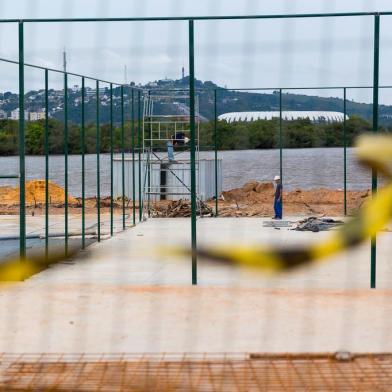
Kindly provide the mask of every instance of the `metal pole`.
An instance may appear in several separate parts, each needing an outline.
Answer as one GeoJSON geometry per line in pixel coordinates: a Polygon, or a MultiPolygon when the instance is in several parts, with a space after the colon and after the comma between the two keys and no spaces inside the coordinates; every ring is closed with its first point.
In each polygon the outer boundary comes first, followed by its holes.
{"type": "Polygon", "coordinates": [[[100,114],[99,85],[99,81],[96,81],[96,168],[97,174],[96,172],[97,178],[97,225],[98,243],[101,239],[101,232],[100,228],[101,224],[100,209],[100,120],[99,116],[100,114]]]}
{"type": "Polygon", "coordinates": [[[18,26],[19,28],[19,172],[20,176],[19,183],[20,190],[19,201],[20,205],[19,212],[19,217],[20,221],[19,224],[20,238],[19,249],[20,259],[23,260],[26,256],[26,216],[25,193],[25,131],[24,108],[24,26],[21,21],[18,26]]]}
{"type": "MultiPolygon", "coordinates": [[[[149,147],[149,157],[147,167],[147,207],[148,217],[150,218],[151,214],[150,209],[150,202],[151,182],[151,160],[150,160],[152,149],[153,141],[151,140],[149,147]]],[[[152,114],[152,102],[150,98],[150,89],[148,92],[148,103],[149,107],[148,111],[147,116],[151,116],[152,114]]],[[[152,132],[152,119],[153,118],[149,117],[148,118],[150,122],[150,138],[153,139],[152,132]]]]}
{"type": "Polygon", "coordinates": [[[136,196],[135,183],[135,117],[134,96],[134,91],[133,87],[131,92],[132,100],[132,108],[131,112],[132,118],[132,188],[133,210],[132,212],[133,216],[133,225],[137,224],[136,223],[136,215],[135,211],[136,207],[135,196],[136,196]]]}
{"type": "MultiPolygon", "coordinates": [[[[373,132],[378,133],[379,90],[379,51],[380,19],[380,15],[375,15],[374,20],[374,58],[373,81],[373,132]]],[[[377,254],[376,241],[376,235],[371,238],[371,288],[376,288],[376,258],[377,254]]],[[[374,168],[372,171],[372,194],[375,195],[377,191],[377,172],[374,168]]]]}
{"type": "Polygon", "coordinates": [[[64,176],[64,188],[65,210],[65,255],[68,256],[68,77],[67,73],[64,73],[64,163],[65,167],[64,176]]]}
{"type": "MultiPolygon", "coordinates": [[[[283,98],[282,93],[282,89],[280,89],[279,92],[279,171],[281,180],[282,188],[283,186],[283,118],[282,114],[283,110],[282,103],[283,98]]],[[[282,189],[281,201],[282,205],[282,218],[283,216],[283,187],[282,189]]]]}
{"type": "Polygon", "coordinates": [[[214,150],[215,172],[215,215],[217,218],[219,214],[218,205],[218,160],[217,151],[218,147],[217,138],[217,89],[214,89],[214,150]]]}
{"type": "Polygon", "coordinates": [[[86,248],[85,247],[85,79],[86,78],[82,77],[81,106],[81,134],[82,144],[81,149],[82,157],[82,249],[86,248]]]}
{"type": "Polygon", "coordinates": [[[196,211],[196,175],[195,152],[195,81],[194,58],[194,21],[189,19],[189,72],[190,76],[189,81],[190,107],[190,148],[191,182],[191,231],[192,253],[192,284],[197,286],[197,244],[196,211]]]}
{"type": "Polygon", "coordinates": [[[113,217],[113,191],[114,187],[113,182],[113,85],[111,82],[110,87],[110,196],[110,235],[113,236],[113,228],[114,224],[113,217]]]}
{"type": "Polygon", "coordinates": [[[344,158],[344,214],[346,217],[347,213],[347,131],[346,126],[347,104],[347,92],[345,87],[343,90],[344,116],[343,125],[343,136],[344,158]]]}
{"type": "Polygon", "coordinates": [[[138,158],[139,162],[138,169],[138,180],[139,190],[138,188],[139,194],[139,222],[143,221],[142,220],[142,207],[141,209],[142,201],[142,192],[141,183],[142,179],[141,166],[142,165],[141,160],[142,135],[141,110],[141,93],[139,89],[138,94],[138,158]]]}
{"type": "Polygon", "coordinates": [[[122,165],[122,215],[123,229],[124,231],[126,227],[125,220],[125,161],[124,163],[125,155],[125,150],[124,129],[124,89],[122,85],[121,88],[121,143],[122,165]]]}
{"type": "Polygon", "coordinates": [[[45,161],[45,259],[48,260],[49,240],[49,139],[49,107],[48,84],[49,84],[48,77],[48,71],[46,68],[45,73],[45,126],[44,139],[45,161]]]}

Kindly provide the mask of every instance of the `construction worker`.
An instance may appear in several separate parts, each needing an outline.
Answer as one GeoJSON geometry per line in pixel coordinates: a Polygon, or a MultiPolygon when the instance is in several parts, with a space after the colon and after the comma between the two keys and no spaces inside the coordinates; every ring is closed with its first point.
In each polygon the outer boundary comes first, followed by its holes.
{"type": "Polygon", "coordinates": [[[274,211],[275,215],[273,219],[282,219],[282,185],[280,176],[275,176],[274,179],[275,184],[274,205],[274,211]]]}
{"type": "Polygon", "coordinates": [[[167,147],[168,157],[168,161],[170,162],[174,161],[174,135],[171,135],[170,141],[169,139],[167,142],[167,147]]]}

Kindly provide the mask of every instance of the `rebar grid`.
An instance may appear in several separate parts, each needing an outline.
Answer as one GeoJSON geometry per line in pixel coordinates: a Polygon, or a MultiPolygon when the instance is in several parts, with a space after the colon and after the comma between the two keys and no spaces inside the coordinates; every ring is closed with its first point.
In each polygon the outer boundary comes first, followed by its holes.
{"type": "Polygon", "coordinates": [[[0,390],[5,391],[167,391],[231,391],[235,392],[266,391],[390,391],[392,387],[392,354],[364,354],[352,355],[322,354],[160,354],[78,355],[44,354],[0,355],[1,367],[0,390]]]}

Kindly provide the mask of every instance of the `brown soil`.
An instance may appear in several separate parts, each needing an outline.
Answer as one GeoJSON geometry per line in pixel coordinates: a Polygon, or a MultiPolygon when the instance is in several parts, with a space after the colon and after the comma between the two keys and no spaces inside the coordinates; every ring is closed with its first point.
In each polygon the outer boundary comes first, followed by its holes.
{"type": "MultiPolygon", "coordinates": [[[[242,188],[238,188],[228,191],[222,193],[224,201],[220,201],[220,216],[233,216],[233,210],[236,210],[235,215],[240,216],[269,216],[273,214],[273,202],[274,188],[272,183],[260,183],[255,181],[246,183],[242,188]]],[[[341,190],[335,190],[323,188],[307,190],[296,189],[290,192],[283,192],[283,196],[284,210],[285,214],[306,215],[312,214],[337,216],[343,213],[344,192],[341,190]]],[[[364,202],[370,195],[370,190],[363,191],[347,191],[347,205],[349,213],[354,213],[364,202]]]]}
{"type": "MultiPolygon", "coordinates": [[[[247,183],[242,187],[222,192],[222,197],[219,201],[219,216],[271,216],[273,212],[273,199],[274,189],[272,183],[262,183],[253,181],[247,183]]],[[[320,215],[339,216],[343,214],[343,206],[344,194],[342,190],[335,190],[323,188],[308,190],[296,190],[283,193],[284,213],[290,215],[320,215]]],[[[39,180],[26,182],[26,199],[27,213],[40,215],[45,213],[45,181],[39,180]]],[[[0,187],[0,214],[19,214],[19,188],[0,187]]],[[[50,214],[64,214],[64,189],[50,181],[49,186],[50,203],[50,214]]],[[[178,202],[160,201],[153,204],[154,216],[190,216],[184,202],[180,209],[184,213],[173,213],[174,209],[178,210],[178,202]]],[[[347,191],[347,198],[348,213],[352,214],[370,197],[370,190],[364,191],[347,191]]],[[[68,196],[69,214],[81,214],[81,199],[68,196]]],[[[97,206],[95,198],[87,198],[86,203],[86,213],[95,213],[97,206]]],[[[110,211],[110,198],[106,197],[101,199],[101,212],[106,213],[110,211]]],[[[122,213],[122,201],[119,199],[114,201],[114,210],[116,214],[122,213]]],[[[126,200],[126,213],[129,213],[132,203],[126,200]]],[[[215,200],[210,200],[206,204],[214,210],[215,200]]]]}
{"type": "MultiPolygon", "coordinates": [[[[43,180],[26,181],[26,190],[25,197],[27,206],[34,206],[41,203],[45,203],[45,181],[43,180]]],[[[7,187],[0,187],[0,205],[5,205],[7,206],[19,204],[19,188],[7,187]]],[[[59,203],[64,203],[65,197],[65,193],[63,188],[51,181],[49,181],[49,187],[48,185],[50,203],[58,204],[59,203]]],[[[69,195],[68,194],[68,204],[77,204],[78,200],[69,195]]]]}

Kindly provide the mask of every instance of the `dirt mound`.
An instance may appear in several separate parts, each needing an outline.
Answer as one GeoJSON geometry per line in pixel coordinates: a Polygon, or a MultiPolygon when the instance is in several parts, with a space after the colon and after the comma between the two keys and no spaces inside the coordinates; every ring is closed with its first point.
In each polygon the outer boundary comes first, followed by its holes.
{"type": "MultiPolygon", "coordinates": [[[[222,192],[223,200],[220,202],[221,206],[221,216],[268,216],[273,214],[273,203],[274,187],[272,183],[264,183],[255,181],[251,181],[246,183],[243,187],[222,192]]],[[[289,192],[283,192],[283,201],[285,213],[292,214],[325,214],[333,216],[337,216],[342,215],[342,211],[344,199],[344,192],[340,190],[321,188],[306,190],[297,189],[289,192]]],[[[370,190],[363,191],[347,191],[347,204],[349,213],[355,212],[367,200],[370,195],[370,190]]]]}
{"type": "MultiPolygon", "coordinates": [[[[45,203],[45,180],[33,180],[26,182],[26,206],[32,206],[45,203]]],[[[19,205],[19,187],[0,187],[0,204],[10,206],[15,205],[19,205]]],[[[49,200],[51,204],[62,204],[65,200],[65,193],[63,188],[51,181],[49,181],[49,200]]],[[[68,204],[77,204],[78,200],[68,194],[68,204]]]]}
{"type": "Polygon", "coordinates": [[[257,203],[269,200],[274,192],[274,187],[272,183],[265,183],[254,181],[246,183],[242,188],[237,188],[227,191],[222,192],[224,199],[229,202],[246,203],[257,203]]]}

